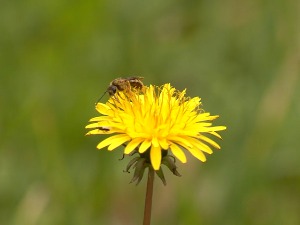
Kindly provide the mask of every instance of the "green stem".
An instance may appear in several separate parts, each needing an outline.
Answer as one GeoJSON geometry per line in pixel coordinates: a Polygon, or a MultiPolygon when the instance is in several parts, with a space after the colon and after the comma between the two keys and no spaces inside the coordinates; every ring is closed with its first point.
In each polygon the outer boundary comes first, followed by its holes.
{"type": "Polygon", "coordinates": [[[150,165],[149,169],[148,174],[147,186],[145,202],[144,214],[144,218],[143,225],[150,225],[151,219],[152,200],[153,191],[154,176],[154,174],[155,176],[153,168],[150,165]]]}

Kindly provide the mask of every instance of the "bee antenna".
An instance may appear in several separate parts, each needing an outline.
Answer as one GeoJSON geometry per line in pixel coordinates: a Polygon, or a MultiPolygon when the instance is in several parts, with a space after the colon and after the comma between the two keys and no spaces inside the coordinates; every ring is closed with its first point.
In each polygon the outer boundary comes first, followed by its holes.
{"type": "Polygon", "coordinates": [[[99,101],[100,103],[100,101],[104,96],[107,92],[106,90],[101,97],[97,100],[96,105],[99,101]]]}

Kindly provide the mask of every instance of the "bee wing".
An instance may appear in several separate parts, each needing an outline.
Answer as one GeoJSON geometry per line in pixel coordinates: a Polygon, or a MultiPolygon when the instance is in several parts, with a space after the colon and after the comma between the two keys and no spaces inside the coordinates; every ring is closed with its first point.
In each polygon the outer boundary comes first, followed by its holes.
{"type": "Polygon", "coordinates": [[[143,77],[131,77],[127,78],[127,79],[132,87],[139,89],[141,89],[144,85],[142,81],[143,77]]]}
{"type": "Polygon", "coordinates": [[[144,77],[134,76],[126,78],[129,82],[136,82],[140,81],[144,79],[144,77]]]}

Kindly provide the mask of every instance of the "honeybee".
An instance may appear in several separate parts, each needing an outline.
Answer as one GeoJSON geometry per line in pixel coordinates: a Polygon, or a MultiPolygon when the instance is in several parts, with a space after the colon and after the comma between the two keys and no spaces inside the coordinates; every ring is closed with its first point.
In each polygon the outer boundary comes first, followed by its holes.
{"type": "Polygon", "coordinates": [[[112,96],[118,91],[124,91],[132,89],[130,88],[140,89],[144,86],[142,81],[143,77],[129,77],[127,78],[117,78],[111,82],[106,92],[108,92],[110,96],[112,96]]]}
{"type": "Polygon", "coordinates": [[[118,92],[116,91],[128,91],[132,89],[130,88],[138,89],[142,89],[144,85],[142,81],[143,77],[133,76],[134,77],[121,78],[117,78],[110,82],[109,86],[107,89],[97,102],[99,102],[103,96],[107,93],[111,96],[112,96],[118,92]]]}

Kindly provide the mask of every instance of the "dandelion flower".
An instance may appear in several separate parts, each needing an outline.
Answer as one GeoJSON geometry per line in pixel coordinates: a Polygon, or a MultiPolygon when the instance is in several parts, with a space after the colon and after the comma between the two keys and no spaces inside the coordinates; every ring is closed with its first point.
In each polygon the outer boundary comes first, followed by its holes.
{"type": "Polygon", "coordinates": [[[220,146],[209,137],[212,136],[221,137],[217,132],[227,129],[225,126],[213,126],[212,121],[219,117],[203,111],[199,97],[186,97],[186,90],[180,91],[177,90],[168,83],[160,87],[151,85],[145,86],[140,90],[133,90],[129,92],[119,92],[114,95],[105,103],[96,103],[96,110],[102,115],[92,118],[86,128],[91,129],[86,135],[101,134],[112,134],[97,145],[98,150],[107,147],[111,151],[122,145],[126,146],[124,150],[124,154],[129,154],[136,150],[141,154],[148,153],[151,165],[155,170],[159,170],[162,162],[162,158],[170,152],[183,163],[187,162],[185,152],[189,152],[200,161],[205,162],[206,158],[205,153],[212,154],[212,147],[220,150],[220,146]]]}

